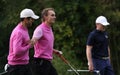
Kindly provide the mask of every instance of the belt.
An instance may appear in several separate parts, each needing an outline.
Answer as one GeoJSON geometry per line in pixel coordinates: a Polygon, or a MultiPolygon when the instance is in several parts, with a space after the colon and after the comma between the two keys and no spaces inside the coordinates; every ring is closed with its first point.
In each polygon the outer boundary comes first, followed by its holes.
{"type": "Polygon", "coordinates": [[[108,57],[92,57],[96,59],[101,59],[106,60],[110,58],[108,57]]]}
{"type": "Polygon", "coordinates": [[[102,57],[101,59],[102,59],[106,60],[110,58],[108,57],[102,57]]]}
{"type": "Polygon", "coordinates": [[[43,58],[34,58],[34,63],[39,65],[43,65],[43,63],[46,64],[51,64],[51,61],[48,60],[43,58]]]}

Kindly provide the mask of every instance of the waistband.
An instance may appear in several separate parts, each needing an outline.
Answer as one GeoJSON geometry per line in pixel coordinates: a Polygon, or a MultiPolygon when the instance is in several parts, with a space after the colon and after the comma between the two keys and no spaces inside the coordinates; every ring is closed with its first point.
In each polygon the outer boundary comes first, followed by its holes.
{"type": "Polygon", "coordinates": [[[28,67],[29,65],[30,64],[26,64],[14,65],[10,65],[9,63],[9,67],[28,67]]]}
{"type": "Polygon", "coordinates": [[[108,57],[92,57],[96,59],[101,59],[106,60],[110,58],[108,57]]]}
{"type": "Polygon", "coordinates": [[[37,61],[42,61],[51,62],[51,60],[43,58],[35,58],[34,56],[34,60],[37,61]]]}

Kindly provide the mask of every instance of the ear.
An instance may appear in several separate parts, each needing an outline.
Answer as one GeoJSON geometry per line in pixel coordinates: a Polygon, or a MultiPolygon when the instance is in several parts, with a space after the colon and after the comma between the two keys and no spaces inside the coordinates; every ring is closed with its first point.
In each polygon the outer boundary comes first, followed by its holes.
{"type": "Polygon", "coordinates": [[[49,16],[44,15],[44,20],[47,20],[47,17],[49,16]]]}

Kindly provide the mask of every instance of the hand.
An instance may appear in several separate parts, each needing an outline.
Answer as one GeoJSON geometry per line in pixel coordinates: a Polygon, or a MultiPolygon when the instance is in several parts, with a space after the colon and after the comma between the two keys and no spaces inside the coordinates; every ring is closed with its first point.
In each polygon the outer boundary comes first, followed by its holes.
{"type": "Polygon", "coordinates": [[[64,53],[62,51],[58,51],[58,53],[62,55],[64,53]]]}
{"type": "Polygon", "coordinates": [[[31,45],[32,48],[35,44],[34,40],[31,40],[29,44],[31,45]]]}
{"type": "Polygon", "coordinates": [[[56,50],[54,48],[54,53],[59,54],[57,55],[62,55],[64,53],[62,51],[56,50]]]}
{"type": "Polygon", "coordinates": [[[93,72],[94,68],[93,63],[88,63],[88,68],[90,72],[93,72]]]}
{"type": "Polygon", "coordinates": [[[29,44],[31,49],[34,45],[34,42],[31,40],[30,40],[28,42],[27,40],[28,46],[29,44]]]}

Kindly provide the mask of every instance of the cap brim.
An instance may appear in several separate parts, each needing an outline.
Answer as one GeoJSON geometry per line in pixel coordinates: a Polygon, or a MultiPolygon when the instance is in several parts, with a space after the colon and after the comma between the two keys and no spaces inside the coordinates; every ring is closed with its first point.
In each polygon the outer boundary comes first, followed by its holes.
{"type": "Polygon", "coordinates": [[[36,15],[35,15],[31,17],[34,19],[38,19],[40,17],[36,15]]]}
{"type": "Polygon", "coordinates": [[[110,25],[107,21],[106,23],[102,23],[102,25],[106,26],[110,25]]]}

